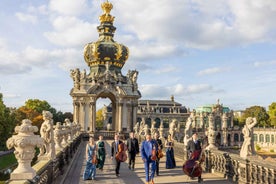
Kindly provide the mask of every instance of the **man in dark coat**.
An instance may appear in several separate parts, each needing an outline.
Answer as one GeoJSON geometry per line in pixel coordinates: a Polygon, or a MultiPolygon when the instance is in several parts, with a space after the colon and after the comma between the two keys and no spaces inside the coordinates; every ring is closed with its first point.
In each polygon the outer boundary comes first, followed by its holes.
{"type": "MultiPolygon", "coordinates": [[[[192,155],[195,151],[199,150],[202,150],[202,146],[201,148],[202,144],[201,142],[198,138],[198,134],[195,132],[192,136],[192,138],[189,142],[188,140],[187,149],[189,156],[190,159],[192,155]]],[[[199,183],[203,181],[202,177],[201,179],[201,174],[198,178],[198,181],[199,183]]],[[[198,159],[200,158],[195,158],[198,159]]]]}
{"type": "Polygon", "coordinates": [[[135,162],[136,153],[137,155],[139,152],[139,145],[138,141],[134,136],[134,132],[130,132],[129,135],[130,136],[127,140],[128,157],[129,159],[128,168],[134,170],[135,162]]]}
{"type": "MultiPolygon", "coordinates": [[[[123,143],[120,139],[119,141],[119,136],[120,135],[116,134],[115,133],[114,140],[111,145],[111,157],[112,161],[114,157],[115,157],[119,150],[118,151],[119,145],[119,144],[123,143]]],[[[116,165],[115,169],[115,173],[118,178],[120,175],[119,171],[120,169],[120,165],[121,161],[115,158],[116,165]]]]}
{"type": "MultiPolygon", "coordinates": [[[[158,146],[158,150],[162,150],[163,148],[162,141],[163,140],[159,139],[159,135],[160,134],[156,133],[154,135],[154,140],[157,142],[158,146]]],[[[156,164],[156,175],[159,176],[159,165],[160,159],[161,158],[157,157],[156,164]]]]}

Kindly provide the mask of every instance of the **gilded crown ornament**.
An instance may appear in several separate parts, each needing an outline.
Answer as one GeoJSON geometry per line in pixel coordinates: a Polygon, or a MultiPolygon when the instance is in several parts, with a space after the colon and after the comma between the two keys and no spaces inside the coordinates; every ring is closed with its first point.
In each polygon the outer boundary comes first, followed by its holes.
{"type": "Polygon", "coordinates": [[[101,8],[102,6],[103,14],[99,17],[100,21],[100,25],[96,28],[98,29],[99,37],[96,42],[89,43],[85,45],[84,50],[84,58],[90,69],[97,73],[106,70],[106,62],[108,62],[111,70],[115,71],[116,73],[120,73],[123,66],[128,58],[129,52],[128,48],[122,44],[120,44],[113,40],[114,32],[115,34],[116,27],[113,26],[114,16],[110,15],[110,11],[111,11],[113,7],[112,3],[107,1],[101,4],[101,8]]]}

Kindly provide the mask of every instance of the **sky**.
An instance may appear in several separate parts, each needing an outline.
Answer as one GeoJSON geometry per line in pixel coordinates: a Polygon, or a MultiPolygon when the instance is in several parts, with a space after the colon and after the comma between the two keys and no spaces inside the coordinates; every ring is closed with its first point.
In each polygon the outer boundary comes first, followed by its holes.
{"type": "MultiPolygon", "coordinates": [[[[126,75],[128,70],[138,70],[138,88],[142,95],[141,99],[170,100],[171,95],[174,95],[175,101],[190,109],[207,104],[215,104],[219,98],[221,104],[233,110],[241,110],[256,105],[267,108],[271,103],[276,101],[276,0],[241,0],[237,1],[229,0],[141,0],[137,1],[127,0],[108,0],[114,5],[110,15],[115,16],[114,26],[117,28],[115,33],[114,40],[127,46],[130,52],[129,58],[122,70],[122,74],[126,75]]],[[[33,99],[46,100],[52,107],[63,112],[73,111],[72,99],[69,94],[73,84],[70,74],[70,69],[78,68],[90,71],[83,58],[83,49],[85,44],[97,41],[98,33],[96,28],[99,24],[99,17],[102,13],[100,5],[105,0],[1,0],[0,7],[0,91],[3,95],[4,103],[9,107],[22,107],[27,99],[33,99]]],[[[104,103],[108,104],[110,100],[98,100],[97,108],[104,103]]]]}

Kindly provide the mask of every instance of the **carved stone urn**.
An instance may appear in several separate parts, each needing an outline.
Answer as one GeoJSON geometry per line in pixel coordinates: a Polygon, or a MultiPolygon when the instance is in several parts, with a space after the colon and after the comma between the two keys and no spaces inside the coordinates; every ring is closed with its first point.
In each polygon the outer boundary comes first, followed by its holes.
{"type": "Polygon", "coordinates": [[[33,177],[37,175],[36,174],[35,170],[31,167],[31,162],[35,155],[35,147],[42,147],[43,143],[43,139],[38,135],[34,135],[34,132],[38,132],[38,128],[36,126],[32,126],[32,122],[28,119],[23,119],[22,122],[21,126],[16,126],[15,128],[15,132],[19,134],[15,135],[14,135],[10,138],[6,142],[8,149],[15,148],[14,154],[18,162],[18,166],[11,174],[10,179],[13,180],[20,180],[33,179],[33,177]]]}

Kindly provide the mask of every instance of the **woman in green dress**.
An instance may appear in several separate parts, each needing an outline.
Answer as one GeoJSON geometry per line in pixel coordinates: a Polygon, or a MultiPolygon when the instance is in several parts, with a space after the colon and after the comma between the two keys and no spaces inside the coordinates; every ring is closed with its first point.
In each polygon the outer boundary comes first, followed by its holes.
{"type": "Polygon", "coordinates": [[[103,140],[103,136],[101,135],[100,134],[99,139],[97,143],[98,152],[97,155],[98,162],[96,167],[100,170],[102,171],[103,169],[104,164],[105,160],[106,154],[105,142],[103,140]]]}

